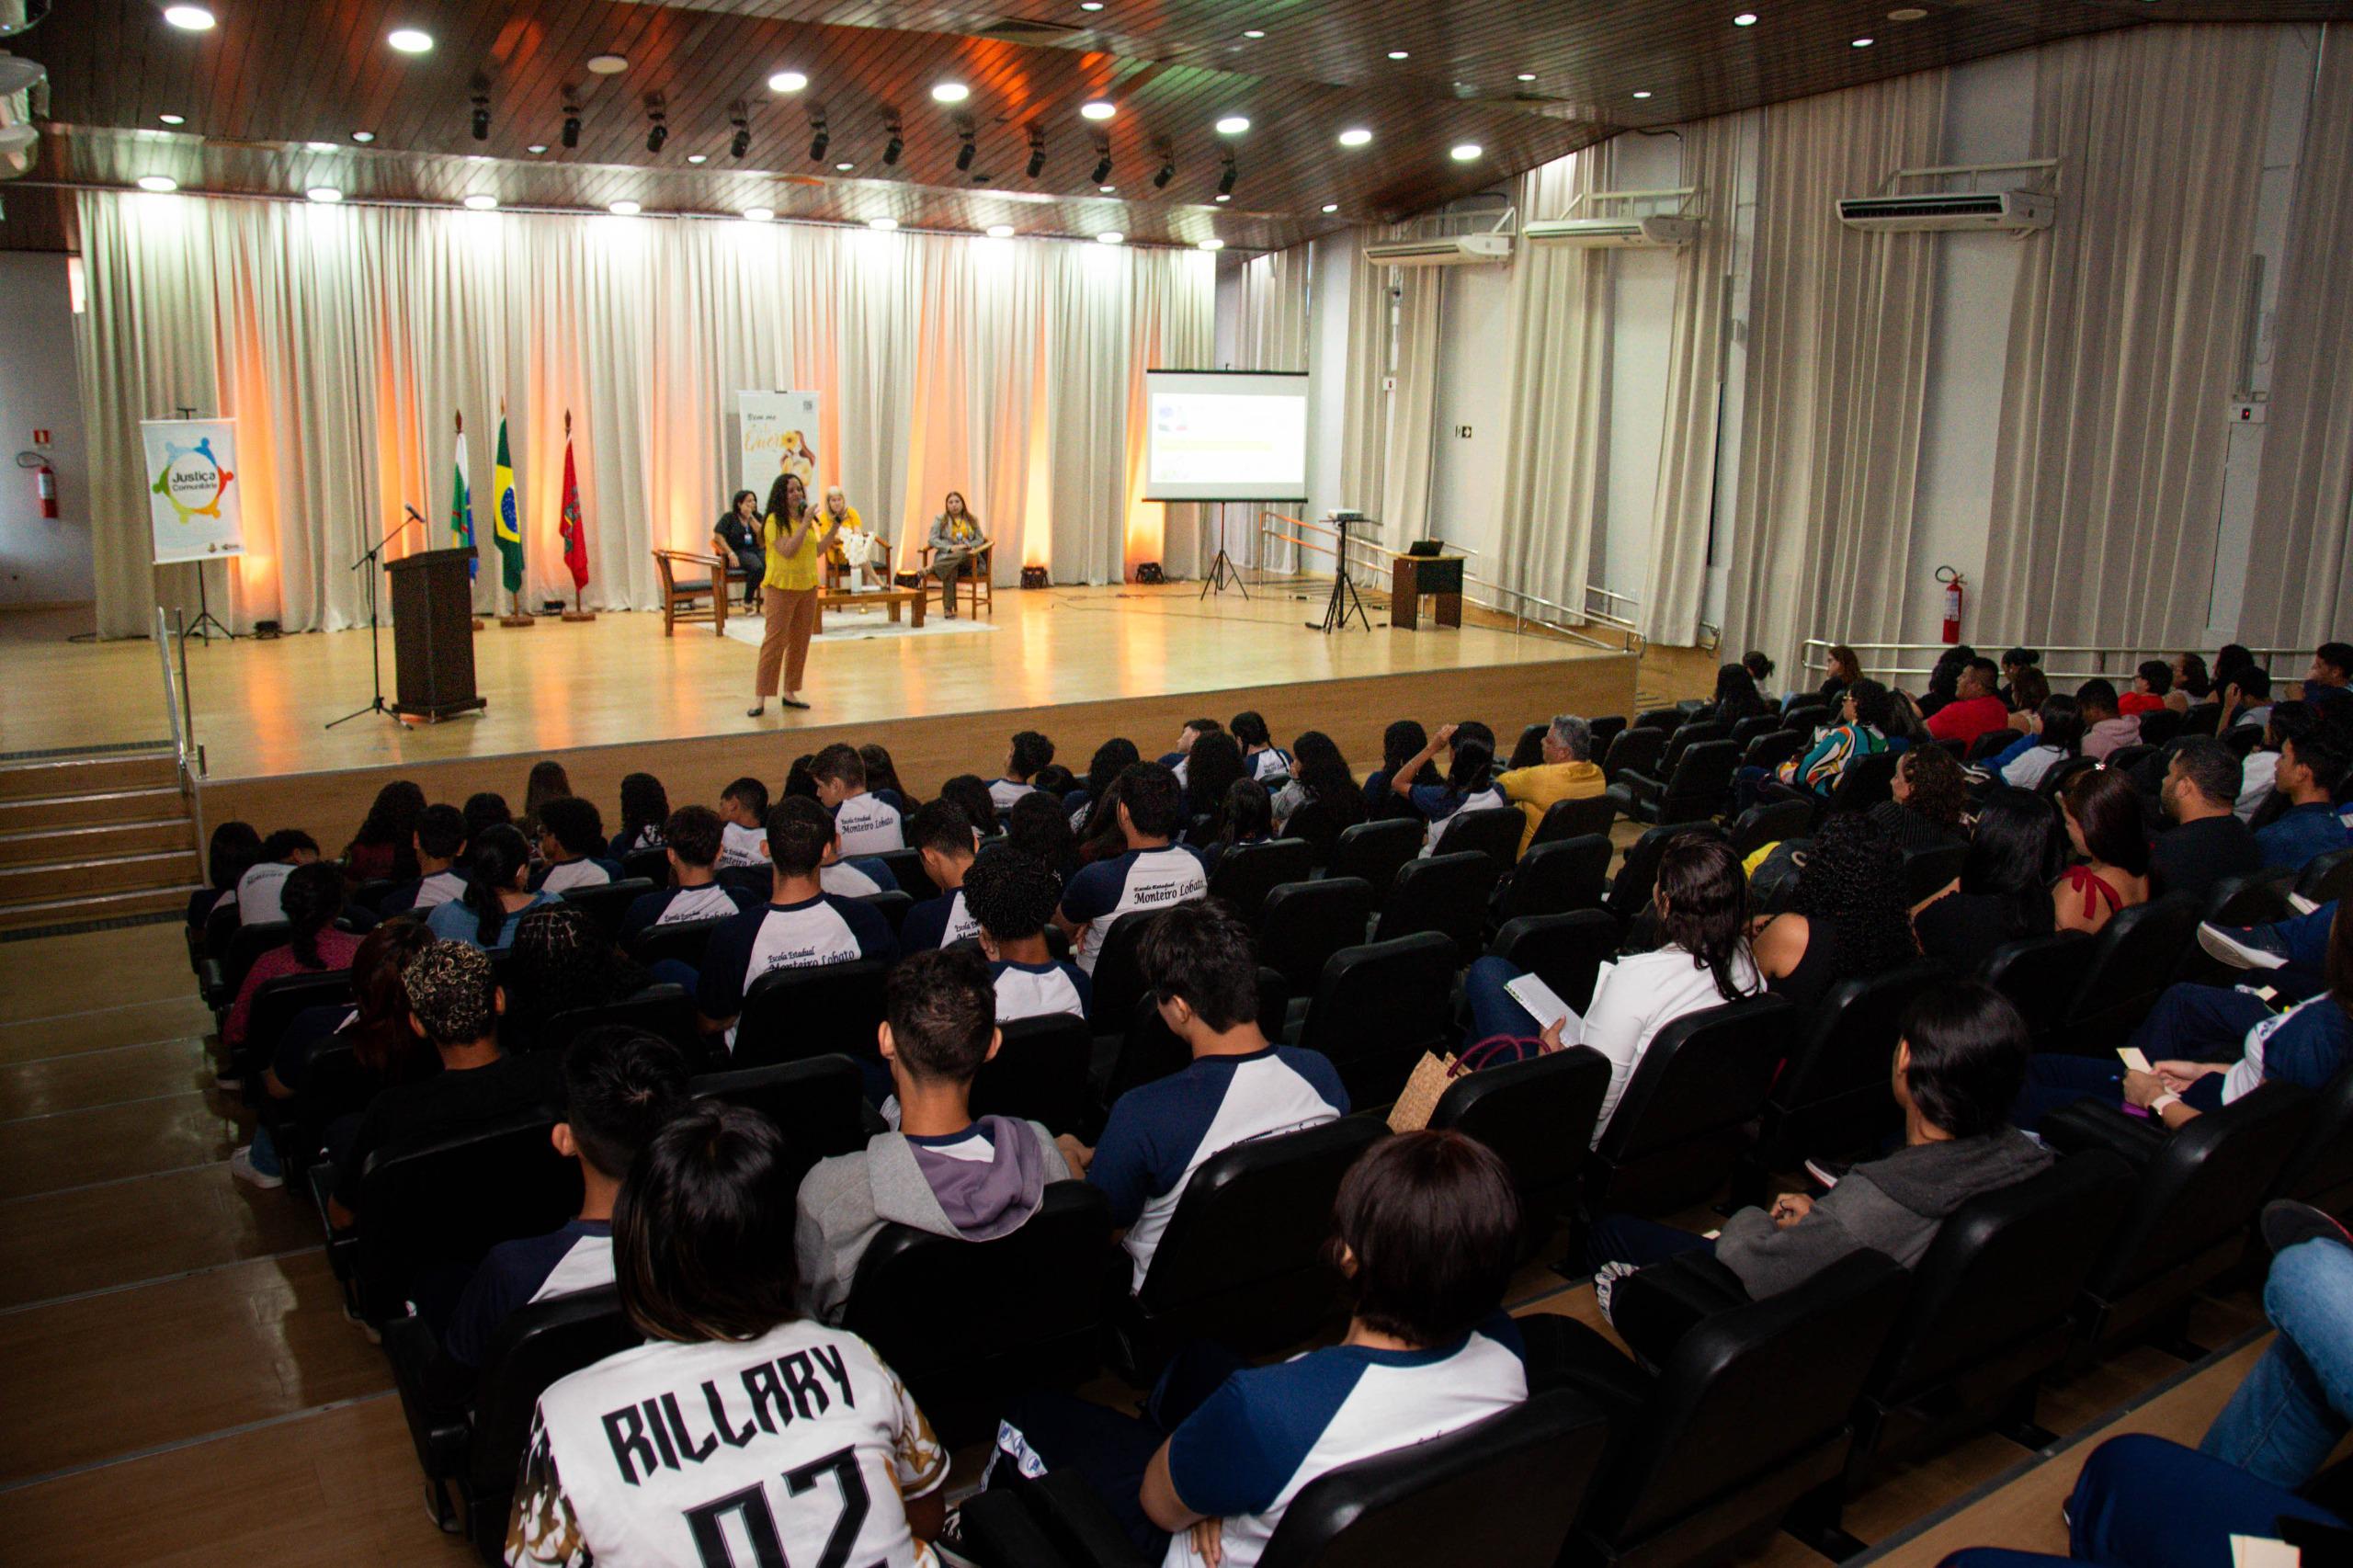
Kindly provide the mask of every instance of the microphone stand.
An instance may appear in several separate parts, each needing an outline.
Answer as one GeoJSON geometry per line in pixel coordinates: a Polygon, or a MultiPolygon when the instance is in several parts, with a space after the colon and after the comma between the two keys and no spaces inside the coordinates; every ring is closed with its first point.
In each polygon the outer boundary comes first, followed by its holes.
{"type": "MultiPolygon", "coordinates": [[[[369,569],[366,577],[371,651],[371,680],[374,693],[370,703],[323,726],[330,730],[363,714],[376,711],[400,722],[400,717],[385,701],[381,686],[377,578],[378,572],[369,569]]],[[[411,506],[403,505],[406,516],[353,563],[350,570],[357,571],[370,568],[385,549],[413,523],[422,525],[426,519],[411,506]]]]}

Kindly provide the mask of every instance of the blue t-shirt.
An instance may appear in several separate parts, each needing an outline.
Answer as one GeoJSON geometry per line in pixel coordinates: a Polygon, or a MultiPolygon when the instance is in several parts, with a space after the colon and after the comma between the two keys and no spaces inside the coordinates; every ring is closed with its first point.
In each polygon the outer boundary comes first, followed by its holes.
{"type": "Polygon", "coordinates": [[[1206,893],[1206,875],[1197,852],[1180,844],[1133,851],[1081,868],[1070,880],[1063,892],[1060,913],[1070,925],[1085,926],[1074,958],[1081,969],[1091,974],[1112,922],[1124,915],[1168,907],[1201,897],[1206,893]]]}
{"type": "Polygon", "coordinates": [[[1121,1244],[1132,1260],[1131,1289],[1140,1289],[1162,1235],[1194,1170],[1211,1156],[1238,1142],[1325,1123],[1347,1113],[1350,1102],[1335,1067],[1320,1052],[1286,1046],[1272,1046],[1246,1055],[1219,1055],[1198,1059],[1177,1073],[1131,1090],[1113,1104],[1086,1178],[1109,1198],[1114,1224],[1127,1229],[1121,1244]]]}
{"type": "MultiPolygon", "coordinates": [[[[483,945],[477,938],[479,916],[461,898],[438,904],[426,918],[426,927],[441,939],[461,941],[479,948],[483,945]]],[[[533,909],[562,903],[559,894],[543,891],[535,892],[530,903],[506,915],[492,949],[499,951],[511,947],[522,915],[533,909]]]]}
{"type": "Polygon", "coordinates": [[[624,944],[653,926],[729,916],[761,904],[760,896],[743,888],[716,881],[693,888],[668,888],[642,894],[631,903],[621,922],[619,936],[624,944]]]}
{"type": "Polygon", "coordinates": [[[903,951],[911,953],[937,949],[954,942],[977,937],[981,925],[968,911],[961,889],[956,889],[913,905],[901,926],[900,941],[903,951]]]}
{"type": "Polygon", "coordinates": [[[1065,1014],[1084,1018],[1091,1003],[1091,980],[1068,960],[1035,965],[999,960],[991,967],[996,1004],[996,1022],[1000,1026],[1019,1018],[1065,1014]]]}
{"type": "MultiPolygon", "coordinates": [[[[1458,1342],[1424,1350],[1401,1351],[1345,1345],[1314,1350],[1285,1363],[1235,1371],[1172,1433],[1167,1449],[1169,1479],[1185,1506],[1222,1520],[1222,1547],[1227,1568],[1255,1568],[1290,1503],[1305,1485],[1330,1471],[1461,1429],[1525,1402],[1528,1387],[1521,1335],[1510,1318],[1498,1310],[1458,1342]]],[[[1199,1562],[1187,1531],[1174,1537],[1163,1562],[1172,1568],[1193,1568],[1199,1562]]]]}
{"type": "Polygon", "coordinates": [[[2348,847],[2348,834],[2334,805],[2324,801],[2293,806],[2254,835],[2267,868],[2301,869],[2318,856],[2348,847]]]}
{"type": "Polygon", "coordinates": [[[488,1252],[457,1303],[443,1346],[451,1358],[465,1366],[479,1368],[498,1328],[514,1311],[533,1302],[614,1283],[610,1221],[574,1220],[551,1233],[498,1244],[488,1252]]]}

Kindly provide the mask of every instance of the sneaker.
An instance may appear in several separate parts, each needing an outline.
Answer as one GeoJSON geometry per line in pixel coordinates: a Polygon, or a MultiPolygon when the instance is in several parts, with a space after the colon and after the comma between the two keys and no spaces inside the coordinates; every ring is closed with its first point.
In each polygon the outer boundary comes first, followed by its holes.
{"type": "Polygon", "coordinates": [[[2311,915],[2322,906],[2319,902],[2297,892],[2292,892],[2289,895],[2288,902],[2291,909],[2300,915],[2311,915]]]}
{"type": "Polygon", "coordinates": [[[2283,946],[2268,927],[2225,927],[2204,922],[2198,928],[2198,939],[2204,951],[2226,964],[2242,969],[2278,969],[2285,966],[2289,959],[2283,946]]]}
{"type": "Polygon", "coordinates": [[[263,1189],[274,1189],[284,1187],[284,1177],[280,1175],[262,1171],[254,1164],[251,1145],[237,1148],[229,1161],[232,1175],[236,1178],[263,1189]]]}
{"type": "Polygon", "coordinates": [[[1637,1266],[1620,1261],[1611,1261],[1604,1264],[1593,1274],[1592,1282],[1598,1307],[1606,1320],[1610,1320],[1611,1299],[1616,1282],[1639,1272],[1637,1266]]]}
{"type": "Polygon", "coordinates": [[[2261,1211],[2259,1225],[2264,1241],[2274,1256],[2292,1245],[2315,1239],[2334,1241],[2341,1244],[2353,1245],[2353,1237],[2340,1222],[2313,1205],[2290,1199],[2269,1201],[2261,1211]]]}

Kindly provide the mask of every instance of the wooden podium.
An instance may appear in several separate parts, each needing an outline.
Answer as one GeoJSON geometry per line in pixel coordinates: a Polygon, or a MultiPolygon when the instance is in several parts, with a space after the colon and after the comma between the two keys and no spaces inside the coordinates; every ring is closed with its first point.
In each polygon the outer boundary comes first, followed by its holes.
{"type": "Polygon", "coordinates": [[[395,634],[396,698],[392,710],[400,716],[435,722],[487,706],[475,688],[470,565],[476,558],[473,551],[454,548],[423,551],[388,562],[395,634]]]}
{"type": "Polygon", "coordinates": [[[1433,623],[1440,627],[1461,627],[1464,558],[1410,554],[1395,557],[1392,569],[1391,623],[1393,628],[1412,630],[1420,626],[1419,599],[1426,596],[1435,599],[1433,623]]]}

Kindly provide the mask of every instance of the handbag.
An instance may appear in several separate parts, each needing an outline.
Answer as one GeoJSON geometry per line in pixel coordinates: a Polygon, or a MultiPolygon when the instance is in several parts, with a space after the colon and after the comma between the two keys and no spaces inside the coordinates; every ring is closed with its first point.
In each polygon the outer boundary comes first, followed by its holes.
{"type": "Polygon", "coordinates": [[[1542,1040],[1497,1035],[1478,1042],[1458,1056],[1425,1052],[1415,1065],[1387,1119],[1391,1132],[1424,1130],[1452,1081],[1487,1066],[1526,1060],[1543,1051],[1542,1040]]]}

